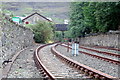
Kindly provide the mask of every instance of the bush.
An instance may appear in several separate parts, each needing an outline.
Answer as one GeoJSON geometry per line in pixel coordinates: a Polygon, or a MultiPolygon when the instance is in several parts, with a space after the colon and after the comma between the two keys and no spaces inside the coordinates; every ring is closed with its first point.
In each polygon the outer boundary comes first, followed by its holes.
{"type": "Polygon", "coordinates": [[[53,38],[53,33],[52,24],[47,22],[39,21],[37,24],[33,25],[31,25],[31,28],[34,34],[34,38],[35,42],[40,43],[46,43],[53,38]]]}

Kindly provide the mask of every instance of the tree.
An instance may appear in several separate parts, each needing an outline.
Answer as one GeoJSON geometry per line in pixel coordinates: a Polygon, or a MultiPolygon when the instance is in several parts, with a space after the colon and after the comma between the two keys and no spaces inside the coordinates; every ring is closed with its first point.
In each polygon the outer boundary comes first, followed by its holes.
{"type": "Polygon", "coordinates": [[[47,22],[39,21],[37,24],[33,25],[30,26],[30,27],[32,30],[34,34],[34,38],[35,42],[40,43],[46,43],[53,38],[53,34],[52,30],[53,32],[52,25],[52,24],[47,22]]]}
{"type": "Polygon", "coordinates": [[[72,37],[76,37],[83,34],[81,34],[82,28],[85,26],[82,25],[83,21],[83,15],[82,11],[83,11],[81,7],[85,4],[82,2],[73,2],[72,4],[71,2],[71,7],[70,18],[70,22],[69,29],[72,37]]]}
{"type": "Polygon", "coordinates": [[[72,37],[84,36],[86,34],[100,32],[106,32],[110,30],[117,30],[120,25],[120,2],[72,2],[71,5],[70,18],[69,33],[70,33],[72,37]]]}

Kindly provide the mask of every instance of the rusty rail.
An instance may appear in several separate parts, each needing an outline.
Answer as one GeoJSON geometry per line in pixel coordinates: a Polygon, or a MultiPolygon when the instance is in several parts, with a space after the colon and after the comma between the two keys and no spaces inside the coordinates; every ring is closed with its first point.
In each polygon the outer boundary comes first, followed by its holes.
{"type": "Polygon", "coordinates": [[[55,80],[55,78],[49,71],[43,64],[41,61],[38,53],[40,50],[41,49],[46,46],[50,45],[52,44],[48,44],[38,47],[34,53],[34,61],[36,65],[36,66],[39,70],[42,75],[46,80],[50,79],[51,80],[55,80]]]}
{"type": "Polygon", "coordinates": [[[80,46],[80,48],[92,51],[99,53],[104,54],[115,56],[120,58],[120,54],[112,53],[108,52],[100,51],[94,49],[86,48],[82,46],[80,46]]]}
{"type": "Polygon", "coordinates": [[[94,46],[92,47],[99,48],[108,49],[113,50],[120,51],[120,49],[107,47],[101,46],[94,46]]]}
{"type": "MultiPolygon", "coordinates": [[[[105,54],[118,57],[119,58],[120,58],[120,54],[112,53],[108,52],[100,51],[94,49],[86,48],[83,46],[78,47],[80,48],[92,51],[103,54],[105,54]]],[[[114,49],[118,51],[120,50],[118,49],[112,48],[114,49]]],[[[104,48],[107,49],[109,48],[104,48]]],[[[71,45],[71,44],[70,43],[70,45],[71,45]]],[[[97,47],[98,47],[98,46],[97,45],[97,47]]]]}
{"type": "Polygon", "coordinates": [[[97,70],[89,67],[80,63],[78,63],[78,62],[71,59],[63,55],[57,51],[56,51],[55,47],[59,45],[58,44],[56,45],[55,46],[51,48],[52,53],[54,54],[60,59],[69,65],[70,65],[79,70],[85,72],[85,74],[86,74],[95,78],[103,80],[119,80],[117,78],[104,73],[97,70]]]}
{"type": "MultiPolygon", "coordinates": [[[[91,47],[98,48],[107,49],[111,50],[120,51],[120,49],[118,48],[113,48],[102,46],[90,46],[91,47]]],[[[88,46],[90,45],[81,45],[84,46],[88,46]]],[[[71,43],[70,44],[71,46],[71,43]]]]}
{"type": "MultiPolygon", "coordinates": [[[[101,59],[105,61],[110,62],[115,64],[120,65],[120,61],[115,60],[103,57],[96,55],[85,52],[81,51],[78,52],[91,56],[95,57],[99,59],[101,59]]],[[[69,48],[67,47],[69,46],[62,45],[63,46],[69,48]]],[[[72,48],[70,46],[69,47],[71,50],[72,48]]]]}
{"type": "Polygon", "coordinates": [[[9,64],[3,69],[2,74],[2,78],[7,78],[8,77],[8,73],[9,73],[11,69],[13,64],[17,58],[20,54],[22,52],[27,49],[29,48],[25,48],[19,51],[13,56],[11,60],[13,61],[11,63],[7,63],[9,64]]]}

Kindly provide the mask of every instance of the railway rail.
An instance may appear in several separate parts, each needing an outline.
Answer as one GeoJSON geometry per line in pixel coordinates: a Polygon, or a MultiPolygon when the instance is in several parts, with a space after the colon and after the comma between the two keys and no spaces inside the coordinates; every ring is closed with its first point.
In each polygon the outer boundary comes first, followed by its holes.
{"type": "MultiPolygon", "coordinates": [[[[83,72],[88,75],[94,78],[100,79],[103,80],[119,80],[117,78],[109,75],[101,72],[97,70],[84,65],[77,62],[63,55],[57,51],[55,50],[57,49],[55,49],[58,44],[56,45],[51,48],[51,52],[57,57],[65,63],[70,66],[71,66],[76,69],[83,72]]],[[[35,63],[40,72],[41,72],[46,79],[48,79],[55,80],[55,76],[45,67],[41,61],[41,59],[38,53],[39,53],[40,50],[44,47],[49,45],[51,44],[46,44],[46,45],[38,47],[35,52],[34,55],[34,57],[35,63]]]]}
{"type": "Polygon", "coordinates": [[[108,49],[113,50],[120,51],[120,49],[116,48],[113,48],[101,46],[91,46],[97,48],[108,49]]]}
{"type": "Polygon", "coordinates": [[[11,60],[12,62],[7,64],[5,67],[4,69],[3,67],[2,74],[2,78],[7,78],[8,76],[8,74],[10,71],[14,62],[20,54],[21,53],[25,50],[29,48],[25,48],[19,51],[13,56],[11,60]]]}
{"type": "Polygon", "coordinates": [[[41,49],[46,46],[50,45],[51,44],[48,44],[38,47],[34,53],[34,57],[33,55],[35,63],[38,69],[42,75],[45,79],[55,80],[55,78],[50,72],[43,64],[41,61],[38,53],[40,50],[41,49]]]}
{"type": "MultiPolygon", "coordinates": [[[[120,54],[118,54],[118,53],[120,50],[115,48],[111,48],[98,46],[82,46],[78,47],[80,48],[92,51],[99,53],[108,55],[113,56],[120,58],[120,54]],[[115,52],[107,52],[109,51],[105,52],[107,51],[98,50],[98,49],[103,49],[110,50],[114,50],[115,52]],[[117,53],[114,53],[116,52],[117,50],[117,53]],[[96,50],[96,49],[97,49],[97,50],[96,50]]],[[[71,42],[70,45],[72,45],[71,42]]]]}
{"type": "Polygon", "coordinates": [[[9,79],[10,78],[39,78],[42,76],[40,75],[39,74],[39,73],[34,65],[34,62],[32,56],[33,58],[33,53],[34,49],[37,49],[35,48],[39,46],[42,44],[36,44],[31,46],[21,49],[23,50],[17,51],[16,52],[12,57],[12,58],[9,59],[13,62],[8,63],[4,65],[2,65],[3,67],[2,72],[2,76],[3,80],[7,78],[9,79]],[[30,74],[25,74],[28,73],[30,74]]]}
{"type": "Polygon", "coordinates": [[[120,54],[112,53],[108,52],[100,51],[93,49],[87,48],[83,46],[80,46],[80,48],[92,51],[99,53],[108,55],[113,56],[120,58],[120,54]]]}
{"type": "MultiPolygon", "coordinates": [[[[95,54],[91,54],[87,52],[84,52],[84,51],[79,51],[79,53],[82,53],[114,64],[113,64],[120,65],[120,61],[119,60],[110,59],[110,58],[102,57],[103,56],[95,55],[95,54]]],[[[61,45],[68,48],[68,46],[67,45],[61,45]]],[[[72,47],[69,46],[70,49],[72,49],[72,47]]],[[[90,49],[84,48],[84,49],[90,50],[90,49]]],[[[95,51],[91,49],[92,51],[95,51]]],[[[96,52],[99,52],[99,51],[96,51],[96,52]]],[[[83,48],[83,47],[82,47],[83,48]]],[[[104,54],[104,53],[103,54],[104,54]]]]}
{"type": "Polygon", "coordinates": [[[55,57],[54,56],[52,53],[50,53],[51,50],[49,46],[50,46],[49,44],[48,46],[44,46],[44,47],[40,49],[38,56],[40,60],[41,61],[37,64],[41,63],[41,65],[37,65],[41,67],[40,68],[38,67],[40,69],[40,73],[42,73],[44,78],[47,78],[48,80],[48,78],[53,80],[52,76],[53,77],[55,78],[53,79],[69,79],[73,78],[77,80],[79,78],[88,78],[90,77],[85,77],[87,76],[82,73],[74,69],[69,67],[69,66],[66,65],[55,57]],[[47,54],[46,52],[47,50],[47,54]],[[40,54],[40,58],[39,56],[40,54]],[[42,52],[44,53],[41,53],[42,52]],[[49,76],[51,77],[48,77],[49,76]]]}
{"type": "MultiPolygon", "coordinates": [[[[80,45],[87,48],[94,49],[100,51],[111,53],[116,54],[118,54],[120,51],[113,50],[104,48],[96,48],[92,46],[86,46],[80,45]]],[[[111,56],[112,56],[112,55],[111,54],[111,56]]],[[[116,57],[117,57],[117,56],[116,55],[116,57]]]]}

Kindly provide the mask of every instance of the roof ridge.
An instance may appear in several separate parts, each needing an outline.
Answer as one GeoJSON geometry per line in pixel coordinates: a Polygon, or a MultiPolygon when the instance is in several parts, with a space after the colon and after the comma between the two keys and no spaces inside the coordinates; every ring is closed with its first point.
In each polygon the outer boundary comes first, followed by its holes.
{"type": "Polygon", "coordinates": [[[35,12],[30,15],[26,17],[21,21],[25,22],[23,21],[30,17],[36,14],[40,16],[48,21],[52,22],[52,21],[48,19],[44,16],[38,13],[39,12],[35,12]]]}

